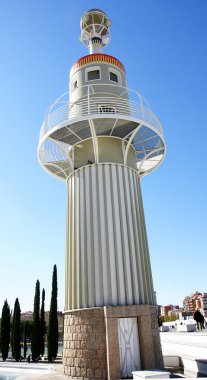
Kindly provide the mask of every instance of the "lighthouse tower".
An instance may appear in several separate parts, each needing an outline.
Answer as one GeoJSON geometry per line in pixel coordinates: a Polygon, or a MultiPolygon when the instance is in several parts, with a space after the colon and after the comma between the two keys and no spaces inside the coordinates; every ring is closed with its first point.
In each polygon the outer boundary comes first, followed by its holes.
{"type": "Polygon", "coordinates": [[[81,17],[81,41],[89,50],[89,54],[76,61],[70,70],[69,92],[57,99],[49,109],[41,128],[38,154],[40,163],[46,171],[66,183],[67,189],[66,262],[64,340],[64,363],[65,373],[69,378],[106,379],[115,379],[131,376],[132,371],[142,369],[162,368],[163,364],[158,329],[156,307],[140,184],[140,179],[159,166],[165,155],[165,144],[161,124],[150,108],[147,102],[138,92],[127,87],[125,68],[117,58],[103,53],[103,48],[109,43],[111,21],[105,13],[98,9],[91,9],[81,17]]]}

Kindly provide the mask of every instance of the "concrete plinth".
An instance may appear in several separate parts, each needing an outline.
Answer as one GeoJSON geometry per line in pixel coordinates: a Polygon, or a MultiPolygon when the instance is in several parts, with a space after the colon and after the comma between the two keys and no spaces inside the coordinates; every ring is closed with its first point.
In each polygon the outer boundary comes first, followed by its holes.
{"type": "Polygon", "coordinates": [[[194,324],[179,324],[177,327],[177,331],[179,332],[186,331],[184,332],[188,331],[186,332],[192,332],[196,331],[196,325],[194,324]]]}
{"type": "Polygon", "coordinates": [[[75,310],[65,312],[64,325],[64,347],[63,354],[64,372],[67,378],[80,380],[99,379],[104,379],[113,380],[121,378],[121,366],[118,335],[118,318],[137,318],[142,369],[163,369],[163,361],[160,342],[159,329],[157,321],[157,315],[155,306],[141,305],[134,305],[132,306],[120,306],[114,307],[110,306],[106,307],[75,310]]]}
{"type": "Polygon", "coordinates": [[[159,330],[161,331],[159,332],[169,332],[169,326],[160,326],[159,330]]]}
{"type": "Polygon", "coordinates": [[[138,371],[132,372],[133,376],[133,379],[137,380],[150,379],[168,379],[170,376],[170,372],[168,372],[157,370],[153,370],[149,371],[138,371]]]}

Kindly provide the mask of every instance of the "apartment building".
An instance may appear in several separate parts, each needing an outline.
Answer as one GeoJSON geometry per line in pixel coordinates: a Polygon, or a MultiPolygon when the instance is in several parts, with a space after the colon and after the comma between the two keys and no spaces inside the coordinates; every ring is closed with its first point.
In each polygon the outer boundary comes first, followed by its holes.
{"type": "Polygon", "coordinates": [[[183,301],[183,307],[185,311],[190,311],[194,312],[197,308],[198,309],[206,316],[207,316],[207,293],[202,293],[197,291],[190,296],[186,296],[183,301]]]}
{"type": "Polygon", "coordinates": [[[161,306],[160,308],[160,312],[161,316],[171,315],[176,314],[178,313],[180,309],[178,305],[174,305],[170,304],[171,305],[161,306]]]}

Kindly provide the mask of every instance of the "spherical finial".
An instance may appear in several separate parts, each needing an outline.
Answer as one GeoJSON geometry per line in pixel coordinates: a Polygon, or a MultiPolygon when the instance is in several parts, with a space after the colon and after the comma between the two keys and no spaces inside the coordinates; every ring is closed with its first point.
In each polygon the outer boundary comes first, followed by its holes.
{"type": "Polygon", "coordinates": [[[86,12],[85,12],[81,19],[80,23],[81,33],[81,40],[85,46],[90,48],[90,53],[101,52],[102,47],[106,46],[110,41],[110,34],[109,29],[111,25],[111,21],[107,15],[102,10],[98,9],[92,9],[86,12]]]}

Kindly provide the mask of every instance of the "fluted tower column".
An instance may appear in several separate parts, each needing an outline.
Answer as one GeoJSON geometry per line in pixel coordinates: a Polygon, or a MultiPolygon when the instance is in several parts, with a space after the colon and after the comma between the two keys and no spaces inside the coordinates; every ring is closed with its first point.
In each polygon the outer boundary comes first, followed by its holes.
{"type": "Polygon", "coordinates": [[[120,305],[145,304],[154,305],[154,294],[145,225],[139,176],[134,169],[120,164],[101,163],[77,170],[67,181],[68,197],[68,221],[66,279],[66,310],[109,305],[115,306],[120,305]]]}

